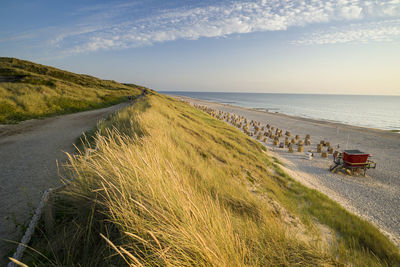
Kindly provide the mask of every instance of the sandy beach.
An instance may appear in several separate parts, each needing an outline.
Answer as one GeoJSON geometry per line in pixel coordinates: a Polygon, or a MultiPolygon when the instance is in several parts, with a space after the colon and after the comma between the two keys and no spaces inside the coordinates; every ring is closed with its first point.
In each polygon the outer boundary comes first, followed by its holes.
{"type": "Polygon", "coordinates": [[[333,161],[333,156],[328,154],[328,158],[322,158],[320,153],[316,153],[312,160],[306,159],[303,153],[297,152],[289,153],[287,148],[278,148],[272,145],[271,139],[265,144],[268,148],[270,154],[283,162],[285,171],[292,177],[307,186],[323,193],[339,203],[348,210],[360,216],[375,225],[398,246],[400,247],[400,149],[400,134],[382,130],[352,126],[342,124],[290,116],[234,106],[190,98],[172,96],[195,104],[207,106],[214,109],[235,114],[259,122],[263,125],[269,124],[275,127],[291,132],[292,136],[299,135],[303,141],[307,134],[311,134],[311,146],[304,146],[304,151],[313,150],[315,153],[317,144],[322,140],[328,141],[335,147],[340,146],[338,150],[357,149],[372,155],[372,160],[377,163],[377,168],[368,170],[365,177],[361,175],[353,176],[330,172],[329,168],[333,161]]]}

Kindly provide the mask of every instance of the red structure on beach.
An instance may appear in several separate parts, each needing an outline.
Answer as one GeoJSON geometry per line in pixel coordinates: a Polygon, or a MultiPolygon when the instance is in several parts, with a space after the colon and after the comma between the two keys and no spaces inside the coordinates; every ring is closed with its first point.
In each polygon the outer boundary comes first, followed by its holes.
{"type": "Polygon", "coordinates": [[[345,150],[343,153],[343,161],[350,166],[356,166],[362,164],[366,164],[367,161],[370,156],[370,154],[365,153],[358,150],[345,150]]]}
{"type": "Polygon", "coordinates": [[[348,170],[353,174],[354,170],[363,169],[364,171],[364,177],[366,173],[366,170],[372,168],[376,169],[376,163],[370,160],[369,161],[370,154],[362,152],[358,150],[346,150],[342,153],[341,153],[335,157],[334,156],[334,161],[335,165],[330,168],[331,171],[335,171],[340,168],[342,168],[348,170]]]}

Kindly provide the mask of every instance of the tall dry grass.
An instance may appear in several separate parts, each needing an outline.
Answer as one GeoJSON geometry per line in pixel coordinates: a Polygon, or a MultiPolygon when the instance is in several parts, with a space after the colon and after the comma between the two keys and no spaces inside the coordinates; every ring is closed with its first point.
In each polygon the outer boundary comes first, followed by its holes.
{"type": "Polygon", "coordinates": [[[38,240],[35,248],[48,246],[45,259],[38,257],[31,259],[32,263],[63,265],[105,266],[110,265],[185,266],[334,266],[348,264],[358,265],[364,263],[373,266],[385,263],[367,251],[348,250],[340,241],[330,246],[313,225],[313,218],[292,220],[287,219],[302,217],[289,207],[294,203],[280,203],[280,196],[291,193],[285,191],[284,183],[294,183],[277,173],[261,145],[229,126],[185,104],[157,95],[153,95],[138,100],[136,104],[101,124],[99,134],[95,137],[97,151],[89,155],[83,153],[70,157],[68,168],[74,180],[69,188],[56,197],[58,227],[55,233],[45,235],[48,241],[38,240]]]}
{"type": "Polygon", "coordinates": [[[103,107],[118,103],[126,100],[128,96],[139,95],[145,88],[139,86],[122,84],[112,81],[103,80],[86,75],[76,74],[54,68],[17,59],[0,57],[0,81],[2,77],[10,78],[12,81],[5,82],[0,82],[0,123],[15,123],[23,120],[58,114],[62,114],[103,107]],[[20,77],[12,82],[13,77],[20,77]]]}

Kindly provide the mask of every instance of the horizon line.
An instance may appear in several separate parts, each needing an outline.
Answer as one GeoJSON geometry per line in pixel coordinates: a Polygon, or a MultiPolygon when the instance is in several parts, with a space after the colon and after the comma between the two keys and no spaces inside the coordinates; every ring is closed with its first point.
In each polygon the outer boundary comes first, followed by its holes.
{"type": "Polygon", "coordinates": [[[381,95],[377,94],[344,94],[324,93],[289,93],[263,92],[238,92],[218,91],[184,91],[164,90],[154,90],[161,93],[161,92],[165,92],[184,93],[184,92],[191,93],[228,93],[249,94],[275,94],[296,95],[326,95],[347,96],[395,96],[399,98],[400,94],[396,95],[388,94],[381,95]]]}

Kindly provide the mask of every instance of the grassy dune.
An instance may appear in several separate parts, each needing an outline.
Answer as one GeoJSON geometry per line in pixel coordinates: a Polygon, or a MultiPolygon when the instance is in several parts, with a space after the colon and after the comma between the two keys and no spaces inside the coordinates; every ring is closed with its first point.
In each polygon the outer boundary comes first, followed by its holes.
{"type": "Polygon", "coordinates": [[[34,63],[13,58],[8,58],[0,57],[0,123],[13,123],[32,118],[35,118],[57,114],[62,114],[103,107],[118,103],[124,101],[128,95],[138,95],[144,88],[139,86],[122,84],[112,81],[103,80],[86,75],[76,74],[50,67],[34,63]]]}
{"type": "Polygon", "coordinates": [[[88,155],[83,152],[70,158],[68,178],[74,178],[70,187],[56,195],[53,201],[56,223],[53,229],[46,228],[43,222],[32,244],[33,250],[24,258],[25,263],[43,265],[118,266],[122,265],[173,266],[381,266],[400,264],[399,250],[371,225],[346,211],[323,195],[299,184],[282,172],[277,162],[269,156],[264,147],[236,129],[187,104],[156,94],[137,99],[134,104],[99,125],[99,132],[95,139],[97,150],[88,155]]]}

